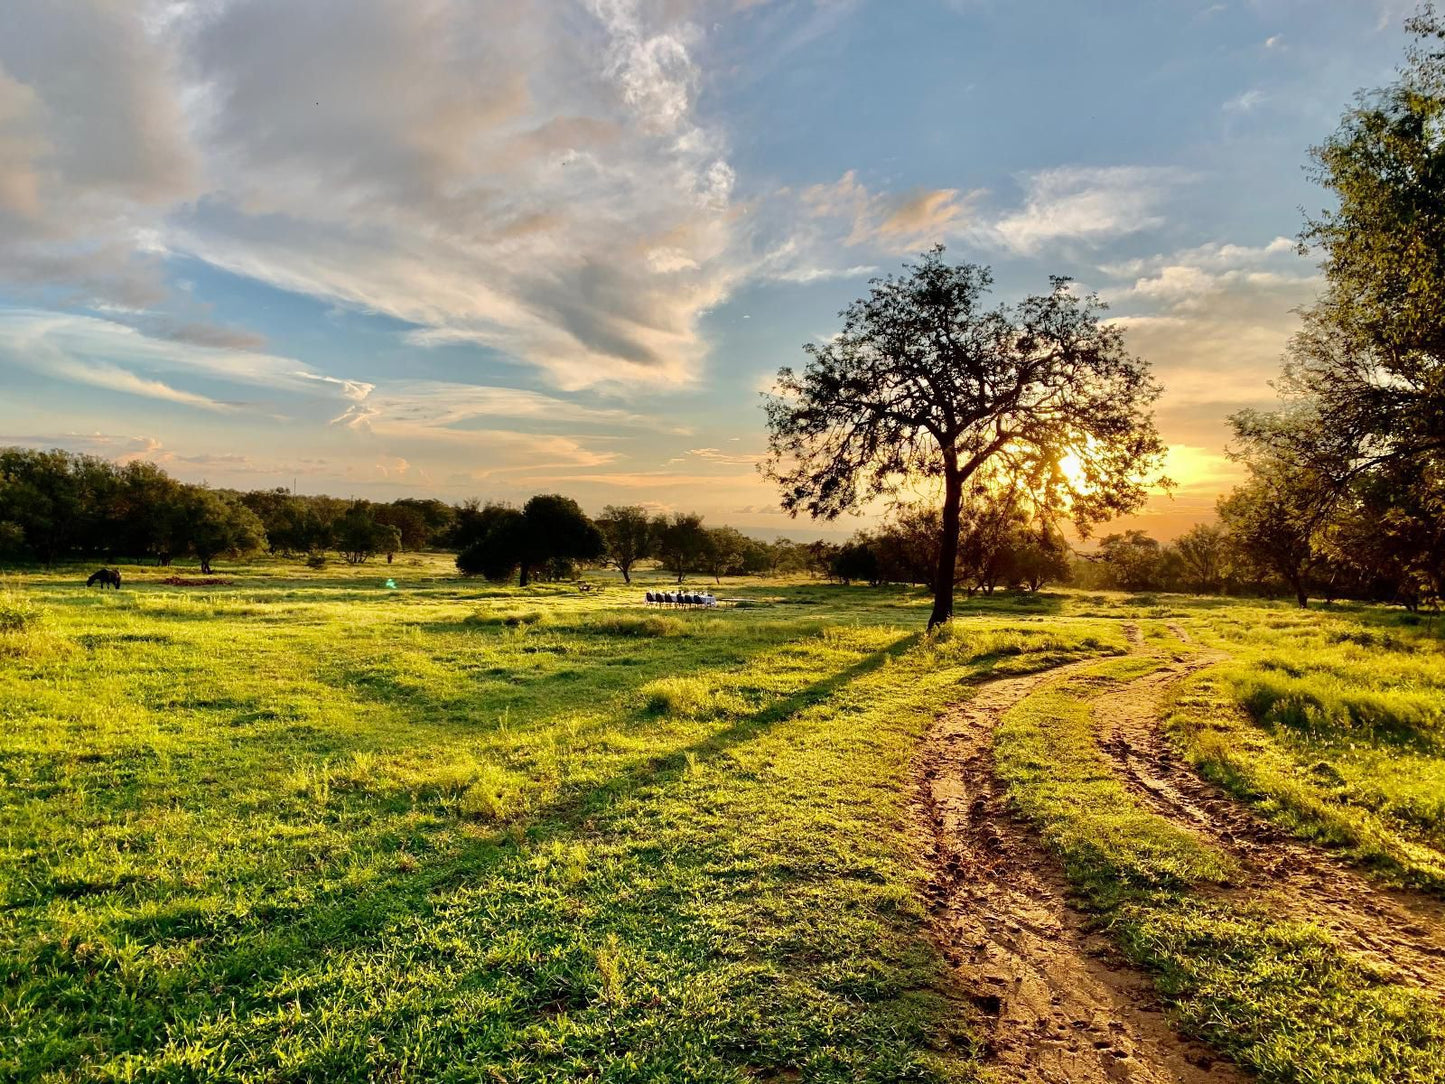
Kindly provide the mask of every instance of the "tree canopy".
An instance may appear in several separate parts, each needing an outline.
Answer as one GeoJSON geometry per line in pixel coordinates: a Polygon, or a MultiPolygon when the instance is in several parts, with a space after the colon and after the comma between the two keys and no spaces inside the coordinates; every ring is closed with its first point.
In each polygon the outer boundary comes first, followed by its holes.
{"type": "Polygon", "coordinates": [[[960,511],[966,483],[1019,483],[1038,506],[1071,517],[1081,531],[1142,504],[1150,476],[1161,465],[1164,451],[1150,409],[1159,392],[1146,363],[1126,352],[1121,332],[1099,318],[1104,305],[1094,296],[1079,296],[1064,278],[1052,278],[1050,290],[1010,306],[984,307],[992,279],[987,267],[947,263],[940,245],[898,275],[873,281],[868,295],[844,309],[842,331],[828,342],[805,346],[810,360],[801,373],[784,367],[766,407],[770,441],[765,473],[780,485],[784,510],[828,519],[897,493],[919,477],[942,480],[940,543],[930,628],[951,618],[960,511]],[[1078,466],[1067,473],[1059,465],[1067,458],[1078,466]]]}
{"type": "Polygon", "coordinates": [[[526,587],[538,572],[554,573],[559,564],[600,558],[605,553],[605,541],[599,528],[588,518],[574,499],[554,494],[532,496],[521,510],[497,503],[467,513],[459,519],[468,536],[456,562],[460,571],[467,574],[481,574],[497,582],[506,579],[520,571],[519,584],[526,587]]]}

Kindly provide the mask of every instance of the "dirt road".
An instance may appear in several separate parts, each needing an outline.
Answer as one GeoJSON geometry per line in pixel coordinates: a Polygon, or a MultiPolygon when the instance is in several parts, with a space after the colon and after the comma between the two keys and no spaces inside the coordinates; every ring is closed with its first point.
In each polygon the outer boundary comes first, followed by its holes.
{"type": "MultiPolygon", "coordinates": [[[[1044,684],[1060,681],[1092,664],[1085,662],[1034,675],[990,682],[970,701],[944,714],[930,734],[919,761],[917,807],[934,871],[929,900],[934,932],[962,992],[989,1020],[988,1060],[1005,1079],[1076,1084],[1109,1081],[1186,1084],[1247,1080],[1247,1074],[1197,1043],[1181,1038],[1168,1023],[1149,977],[1130,966],[1068,901],[1068,887],[1057,860],[1042,847],[1031,829],[1011,814],[993,767],[993,731],[1003,713],[1044,684]]],[[[1093,707],[1100,746],[1124,782],[1147,807],[1204,838],[1237,858],[1242,874],[1226,891],[1290,917],[1319,922],[1343,944],[1409,983],[1445,992],[1445,904],[1428,896],[1383,888],[1320,849],[1289,837],[1195,775],[1170,747],[1158,729],[1163,702],[1176,683],[1222,657],[1197,650],[1182,658],[1158,655],[1159,668],[1130,681],[1097,685],[1093,707]]],[[[1145,650],[1137,627],[1124,630],[1135,653],[1145,650]]]]}
{"type": "Polygon", "coordinates": [[[1026,827],[1009,814],[1003,791],[993,772],[992,731],[1001,715],[1046,681],[1055,681],[1087,664],[1073,664],[1047,673],[989,683],[974,699],[942,717],[931,734],[920,764],[920,814],[929,832],[935,875],[930,902],[936,933],[961,989],[990,1020],[989,1062],[1011,1079],[1063,1084],[1124,1081],[1212,1084],[1248,1079],[1206,1047],[1180,1038],[1168,1024],[1149,979],[1123,962],[1102,934],[1089,931],[1085,917],[1067,904],[1063,873],[1026,827]]]}

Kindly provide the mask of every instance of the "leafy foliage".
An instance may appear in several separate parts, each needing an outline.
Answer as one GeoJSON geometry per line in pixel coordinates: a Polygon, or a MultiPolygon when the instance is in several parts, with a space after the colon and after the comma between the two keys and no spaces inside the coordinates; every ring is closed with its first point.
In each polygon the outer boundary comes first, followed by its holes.
{"type": "Polygon", "coordinates": [[[1061,277],[1051,280],[1052,290],[1009,307],[984,308],[992,277],[985,267],[947,264],[940,246],[898,275],[874,281],[869,294],[844,310],[842,331],[826,343],[804,347],[811,359],[802,374],[783,368],[767,407],[771,454],[764,469],[781,487],[783,508],[829,519],[872,500],[894,495],[910,477],[941,478],[944,490],[932,626],[950,618],[960,510],[966,484],[975,479],[1020,484],[1042,508],[1065,510],[1082,529],[1143,502],[1145,476],[1160,464],[1163,450],[1148,409],[1159,393],[1146,364],[1126,352],[1120,330],[1101,321],[1098,298],[1078,296],[1061,277]],[[1058,466],[1067,455],[1080,464],[1071,476],[1058,466]]]}

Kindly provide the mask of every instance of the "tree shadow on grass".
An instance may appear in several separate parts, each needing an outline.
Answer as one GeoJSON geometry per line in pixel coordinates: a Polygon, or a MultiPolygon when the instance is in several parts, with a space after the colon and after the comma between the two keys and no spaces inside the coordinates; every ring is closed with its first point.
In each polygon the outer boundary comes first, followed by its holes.
{"type": "MultiPolygon", "coordinates": [[[[710,760],[837,694],[841,689],[913,648],[923,635],[917,632],[900,637],[849,665],[685,745],[627,767],[603,781],[561,793],[551,801],[532,809],[523,823],[499,824],[495,832],[463,839],[457,849],[434,860],[380,874],[360,888],[337,884],[299,897],[288,893],[260,901],[243,913],[215,907],[181,894],[167,894],[159,906],[118,920],[109,928],[137,944],[194,943],[197,948],[191,986],[224,991],[224,999],[156,997],[123,1036],[97,1024],[130,995],[89,978],[87,962],[63,946],[39,946],[34,972],[46,990],[31,991],[52,998],[75,997],[78,982],[90,990],[53,1053],[61,1057],[88,1046],[92,1036],[104,1035],[103,1046],[112,1054],[149,1050],[162,1041],[168,1029],[211,1018],[225,1000],[233,1017],[268,1011],[285,997],[276,984],[281,975],[310,970],[321,956],[367,946],[401,927],[423,926],[464,887],[501,878],[510,884],[514,867],[519,873],[515,892],[505,893],[519,918],[530,913],[527,895],[528,856],[547,844],[577,839],[579,831],[593,832],[590,820],[622,800],[651,794],[678,780],[695,762],[710,760]]],[[[536,936],[572,937],[549,922],[536,936]]],[[[134,892],[136,886],[112,885],[106,889],[134,892]]],[[[398,853],[408,846],[401,837],[395,844],[398,853]]]]}
{"type": "Polygon", "coordinates": [[[620,799],[676,779],[694,763],[711,759],[730,748],[760,735],[776,724],[828,699],[837,691],[910,650],[921,641],[923,633],[915,632],[900,637],[886,646],[870,653],[851,665],[751,714],[739,718],[723,729],[668,753],[655,756],[583,791],[562,794],[548,805],[533,810],[532,823],[538,825],[552,821],[570,822],[594,815],[620,799]]]}

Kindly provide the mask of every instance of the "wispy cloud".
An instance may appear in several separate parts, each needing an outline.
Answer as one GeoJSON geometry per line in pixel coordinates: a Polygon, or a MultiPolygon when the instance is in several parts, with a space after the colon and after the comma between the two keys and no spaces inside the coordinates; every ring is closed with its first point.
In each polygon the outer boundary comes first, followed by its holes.
{"type": "Polygon", "coordinates": [[[1022,178],[1025,196],[1024,206],[996,220],[986,233],[1010,251],[1032,256],[1053,242],[1097,244],[1162,225],[1161,207],[1173,192],[1192,178],[1186,171],[1170,167],[1120,166],[1112,167],[1062,167],[1035,172],[1022,178]]]}
{"type": "Polygon", "coordinates": [[[948,238],[968,222],[981,192],[964,194],[955,188],[915,189],[902,193],[872,192],[859,180],[855,171],[848,171],[835,182],[811,186],[801,193],[801,201],[812,217],[841,219],[849,226],[845,244],[854,246],[870,244],[889,251],[908,251],[948,238]]]}
{"type": "Polygon", "coordinates": [[[31,310],[0,310],[0,357],[13,365],[59,379],[102,387],[215,411],[236,410],[238,402],[223,402],[203,392],[184,387],[185,382],[223,383],[237,389],[236,400],[254,399],[258,389],[268,398],[279,394],[352,399],[371,390],[369,384],[315,373],[292,358],[147,336],[129,325],[96,317],[31,310]]]}

